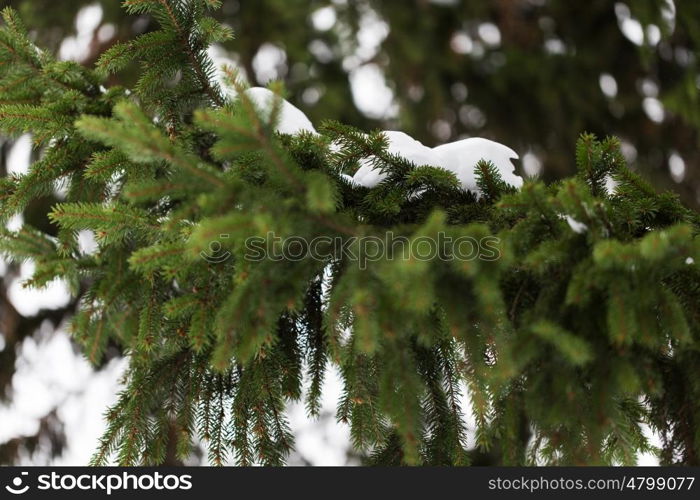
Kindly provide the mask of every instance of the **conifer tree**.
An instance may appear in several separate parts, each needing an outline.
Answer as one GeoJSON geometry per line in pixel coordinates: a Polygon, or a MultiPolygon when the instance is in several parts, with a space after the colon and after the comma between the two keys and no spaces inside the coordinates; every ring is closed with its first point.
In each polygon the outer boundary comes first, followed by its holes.
{"type": "Polygon", "coordinates": [[[633,464],[639,451],[655,451],[664,463],[700,464],[700,385],[697,381],[700,303],[698,216],[670,193],[660,193],[626,167],[618,139],[582,135],[576,146],[576,177],[551,184],[531,180],[519,191],[505,184],[492,164],[476,164],[481,196],[462,190],[452,174],[387,153],[385,137],[327,120],[318,134],[276,134],[281,101],[267,114],[260,112],[231,71],[226,89],[216,84],[206,48],[233,35],[210,15],[218,0],[126,0],[128,14],[149,14],[160,28],[108,49],[93,69],[57,59],[33,45],[16,13],[6,8],[0,36],[0,127],[5,134],[31,133],[40,156],[27,173],[1,180],[0,215],[5,220],[62,185],[65,195],[45,214],[52,232],[25,224],[18,232],[3,231],[0,247],[9,258],[37,264],[28,286],[40,287],[57,278],[66,279],[79,303],[70,330],[90,360],[99,363],[109,342],[119,344],[131,358],[123,392],[106,415],[108,426],[93,463],[162,464],[170,448],[185,459],[198,439],[206,443],[211,463],[283,464],[294,443],[284,412],[287,402],[305,398],[309,415],[317,415],[326,367],[338,366],[345,386],[336,417],[350,426],[354,446],[373,464],[633,464]],[[431,259],[366,253],[366,241],[384,241],[390,232],[405,238],[410,248],[442,239],[494,242],[495,258],[463,259],[454,247],[440,247],[431,259]],[[328,243],[324,258],[250,259],[250,239],[260,242],[266,256],[289,248],[289,241],[340,241],[345,253],[328,243]],[[345,180],[362,159],[371,161],[389,175],[376,189],[359,188],[345,180]],[[132,89],[106,86],[108,75],[136,62],[141,66],[140,77],[132,89]],[[94,254],[79,250],[77,232],[92,231],[100,247],[94,254]],[[646,423],[663,436],[663,448],[653,450],[641,428],[646,423]],[[463,417],[468,410],[476,421],[476,444],[469,443],[463,417]],[[202,259],[215,241],[228,258],[202,259]]]}

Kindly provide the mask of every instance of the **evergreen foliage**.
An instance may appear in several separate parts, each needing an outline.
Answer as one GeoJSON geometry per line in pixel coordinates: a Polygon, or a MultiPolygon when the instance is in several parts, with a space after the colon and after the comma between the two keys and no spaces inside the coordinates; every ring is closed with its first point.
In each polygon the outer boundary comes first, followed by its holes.
{"type": "MultiPolygon", "coordinates": [[[[496,139],[518,151],[534,153],[541,162],[544,179],[550,181],[572,175],[575,138],[583,130],[620,137],[635,168],[661,188],[677,191],[687,205],[698,208],[698,169],[686,168],[683,175],[669,175],[669,160],[683,159],[687,166],[698,164],[699,97],[697,60],[700,54],[699,3],[695,0],[668,0],[571,2],[518,0],[496,2],[489,0],[405,1],[400,9],[386,0],[354,0],[350,2],[269,0],[222,0],[222,8],[210,14],[235,30],[238,38],[219,45],[243,68],[250,85],[265,85],[272,73],[284,81],[291,100],[317,123],[328,116],[364,130],[373,128],[400,129],[429,146],[470,134],[496,139]],[[400,117],[381,116],[382,109],[368,109],[353,98],[350,85],[359,69],[380,69],[394,95],[400,117]],[[284,58],[273,71],[259,71],[256,58],[270,52],[274,46],[284,58]],[[321,8],[337,21],[331,29],[313,22],[321,8]],[[650,106],[658,112],[651,119],[650,106]]],[[[114,0],[0,0],[0,6],[14,6],[32,29],[32,37],[40,46],[66,49],[78,34],[76,23],[89,5],[102,10],[102,32],[94,34],[84,54],[72,56],[91,66],[112,45],[158,29],[157,21],[147,14],[132,16],[114,0]]],[[[139,64],[131,64],[107,81],[133,87],[140,76],[139,64]]]]}
{"type": "MultiPolygon", "coordinates": [[[[282,464],[294,444],[284,413],[286,403],[304,397],[310,415],[317,415],[326,367],[337,367],[345,384],[336,417],[350,426],[354,446],[376,464],[588,464],[633,463],[639,451],[656,451],[664,463],[700,464],[700,385],[697,380],[700,303],[700,218],[670,193],[660,194],[626,166],[617,139],[582,135],[576,149],[577,177],[555,183],[529,182],[518,192],[507,186],[488,162],[476,165],[482,197],[461,191],[453,175],[433,167],[418,167],[388,152],[381,132],[366,134],[335,121],[322,124],[319,135],[285,136],[275,133],[276,110],[265,120],[249,99],[216,86],[205,47],[232,35],[208,14],[219,5],[215,0],[126,0],[127,12],[151,14],[161,28],[114,47],[102,55],[95,70],[56,59],[33,45],[15,13],[6,8],[0,38],[0,128],[7,134],[31,133],[40,157],[26,174],[2,180],[0,214],[5,221],[38,198],[61,188],[64,198],[46,213],[54,234],[26,225],[17,232],[3,231],[0,247],[9,258],[37,264],[30,286],[41,286],[58,277],[67,280],[80,302],[70,328],[92,362],[99,363],[109,342],[120,344],[131,357],[124,390],[107,414],[108,426],[93,463],[162,464],[169,446],[184,460],[198,439],[206,441],[212,463],[282,464]],[[257,236],[270,253],[282,244],[270,237],[337,240],[362,257],[366,239],[384,240],[389,230],[414,245],[447,237],[493,242],[493,258],[464,260],[446,246],[429,260],[386,253],[357,261],[326,247],[328,258],[249,259],[246,242],[257,236]],[[390,175],[373,190],[348,184],[342,176],[367,157],[390,175]],[[143,68],[135,88],[104,87],[107,75],[136,60],[143,68]],[[100,246],[94,254],[81,251],[76,235],[91,230],[100,246]],[[652,450],[640,426],[647,423],[665,438],[662,450],[652,450]],[[202,257],[216,240],[231,257],[217,262],[202,257]],[[468,442],[463,416],[470,411],[476,422],[476,443],[468,442]]],[[[231,88],[242,90],[234,74],[228,75],[231,88]]]]}

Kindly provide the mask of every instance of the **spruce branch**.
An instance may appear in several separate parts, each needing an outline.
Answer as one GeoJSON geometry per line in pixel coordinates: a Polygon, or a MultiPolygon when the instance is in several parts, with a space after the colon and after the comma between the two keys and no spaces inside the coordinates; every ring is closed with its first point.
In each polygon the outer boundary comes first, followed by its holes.
{"type": "Polygon", "coordinates": [[[129,13],[153,15],[160,28],[107,50],[95,71],[36,50],[15,15],[7,10],[0,38],[0,125],[8,134],[32,133],[38,158],[26,173],[0,180],[1,219],[32,210],[49,216],[45,225],[0,233],[0,251],[9,259],[36,265],[28,286],[42,286],[56,278],[67,280],[75,297],[71,332],[92,362],[99,363],[111,344],[131,355],[123,392],[106,417],[108,426],[92,463],[161,464],[167,457],[186,458],[198,437],[208,442],[210,463],[283,464],[294,444],[285,412],[289,402],[301,400],[307,379],[306,411],[318,415],[326,370],[338,367],[343,387],[336,418],[349,425],[353,445],[372,463],[399,465],[628,463],[638,452],[652,449],[640,429],[648,422],[667,437],[660,456],[692,463],[700,454],[692,433],[700,387],[688,381],[697,364],[700,289],[699,217],[670,193],[660,193],[625,165],[618,140],[583,134],[576,148],[577,177],[548,184],[535,179],[518,190],[507,186],[492,163],[474,165],[481,196],[463,191],[453,173],[388,153],[388,136],[328,121],[318,134],[277,134],[285,102],[273,98],[268,109],[258,109],[230,69],[228,77],[240,98],[229,103],[213,80],[206,44],[231,37],[229,30],[205,15],[221,3],[215,0],[126,0],[129,13]],[[459,254],[465,247],[442,245],[429,257],[404,254],[393,247],[371,258],[359,258],[368,239],[386,244],[390,232],[410,248],[445,238],[475,247],[473,259],[459,254]],[[289,249],[289,239],[312,241],[318,237],[341,243],[326,255],[276,258],[275,251],[289,249]],[[135,60],[142,62],[135,89],[99,89],[104,77],[135,60]],[[344,179],[362,164],[379,169],[387,178],[375,187],[360,187],[344,179]],[[464,398],[469,399],[475,422],[475,446],[466,438],[464,398]],[[82,250],[76,238],[81,231],[93,232],[99,246],[92,252],[82,250]],[[251,257],[250,239],[262,238],[261,256],[251,257]]]}

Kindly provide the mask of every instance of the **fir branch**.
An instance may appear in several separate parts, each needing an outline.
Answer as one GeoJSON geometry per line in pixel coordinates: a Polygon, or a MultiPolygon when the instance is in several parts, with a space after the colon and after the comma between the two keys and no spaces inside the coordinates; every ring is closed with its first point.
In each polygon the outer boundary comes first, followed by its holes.
{"type": "MultiPolygon", "coordinates": [[[[156,0],[166,12],[172,24],[176,31],[184,52],[185,51],[203,89],[210,99],[213,104],[219,107],[223,107],[225,102],[219,89],[215,88],[211,81],[210,77],[204,69],[201,62],[201,55],[196,54],[189,42],[188,34],[177,18],[168,0],[156,0]]],[[[128,2],[134,3],[134,0],[128,0],[128,2]]]]}

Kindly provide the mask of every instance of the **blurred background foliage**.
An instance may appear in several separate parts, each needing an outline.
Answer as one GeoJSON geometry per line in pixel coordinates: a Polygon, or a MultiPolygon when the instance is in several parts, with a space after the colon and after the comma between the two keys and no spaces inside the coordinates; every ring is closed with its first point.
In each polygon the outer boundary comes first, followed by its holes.
{"type": "MultiPolygon", "coordinates": [[[[272,79],[284,80],[291,99],[316,122],[329,117],[365,128],[399,128],[429,145],[474,135],[496,139],[521,152],[526,173],[555,180],[573,173],[573,147],[581,131],[622,137],[630,164],[650,176],[660,189],[674,189],[689,205],[698,207],[698,129],[700,125],[697,60],[700,43],[700,3],[696,0],[572,1],[556,0],[225,0],[217,15],[235,30],[236,39],[217,52],[235,60],[253,85],[265,84],[272,79]]],[[[95,0],[7,0],[2,3],[15,6],[36,33],[37,42],[71,56],[71,49],[84,34],[78,32],[76,18],[84,7],[96,4],[95,0]]],[[[101,0],[102,14],[87,51],[78,58],[89,65],[112,43],[155,28],[151,19],[127,17],[117,0],[101,0]]],[[[124,73],[118,83],[129,84],[129,73],[124,73]]]]}
{"type": "MultiPolygon", "coordinates": [[[[651,179],[659,190],[674,190],[688,206],[700,207],[699,137],[700,122],[698,60],[700,45],[700,2],[696,0],[589,0],[585,2],[556,0],[225,0],[217,16],[234,29],[237,38],[225,46],[211,49],[217,62],[233,62],[252,85],[263,85],[276,78],[285,82],[289,99],[305,111],[315,123],[330,118],[363,128],[401,129],[430,146],[468,136],[481,136],[501,141],[521,153],[520,171],[552,181],[573,174],[575,140],[582,131],[620,136],[629,165],[651,179]]],[[[157,28],[149,17],[127,17],[118,0],[0,0],[0,6],[11,6],[19,11],[39,45],[91,66],[111,44],[157,28]]],[[[18,273],[9,266],[0,293],[0,328],[4,340],[0,358],[0,394],[8,398],[18,345],[45,321],[57,326],[75,304],[27,318],[18,313],[5,292],[18,273]]],[[[9,463],[23,448],[26,454],[36,447],[37,436],[0,446],[0,462],[9,463]]],[[[24,220],[40,228],[53,198],[29,207],[24,220]]],[[[52,453],[60,453],[60,425],[45,423],[38,430],[49,434],[52,453]]],[[[108,84],[130,85],[135,82],[138,67],[115,76],[108,84]]],[[[0,174],[7,175],[7,155],[13,143],[0,137],[0,174]]]]}

